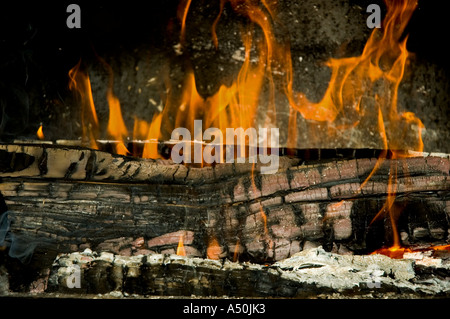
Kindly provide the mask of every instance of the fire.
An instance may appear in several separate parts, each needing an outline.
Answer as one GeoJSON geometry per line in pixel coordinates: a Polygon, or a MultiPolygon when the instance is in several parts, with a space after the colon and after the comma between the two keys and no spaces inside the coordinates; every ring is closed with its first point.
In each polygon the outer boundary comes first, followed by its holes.
{"type": "Polygon", "coordinates": [[[186,256],[186,253],[184,245],[184,236],[180,234],[179,241],[177,249],[176,254],[180,256],[186,256]]]}
{"type": "MultiPolygon", "coordinates": [[[[161,117],[153,118],[152,125],[155,125],[155,129],[162,125],[170,131],[178,127],[184,127],[193,133],[194,120],[198,119],[203,121],[205,128],[216,127],[222,132],[224,137],[226,133],[226,128],[241,128],[245,129],[253,127],[264,77],[264,64],[260,62],[253,66],[250,61],[251,39],[248,37],[244,37],[245,53],[245,59],[237,78],[229,87],[222,85],[214,95],[204,99],[198,92],[193,71],[189,71],[184,82],[182,93],[178,96],[171,96],[162,113],[161,117]],[[171,119],[175,113],[175,120],[171,119]]],[[[155,131],[154,136],[157,135],[155,131]]]]}
{"type": "Polygon", "coordinates": [[[180,42],[180,43],[184,45],[186,29],[185,31],[186,25],[186,20],[190,5],[192,0],[182,0],[179,5],[177,15],[181,23],[180,42]]]}
{"type": "Polygon", "coordinates": [[[370,254],[380,254],[385,255],[391,258],[397,259],[401,259],[403,258],[405,253],[423,252],[430,251],[450,251],[450,245],[446,245],[432,246],[425,248],[419,249],[415,249],[406,247],[402,247],[398,245],[393,245],[393,246],[386,248],[382,248],[377,250],[370,254]]]}
{"type": "MultiPolygon", "coordinates": [[[[310,102],[304,94],[294,91],[290,68],[288,75],[287,95],[292,107],[308,120],[322,122],[321,125],[326,125],[328,134],[337,134],[342,127],[363,132],[365,127],[374,123],[378,123],[378,127],[373,127],[374,131],[378,129],[380,135],[372,141],[378,148],[397,150],[403,150],[408,149],[421,151],[423,147],[421,132],[424,124],[410,112],[399,113],[397,109],[397,98],[399,85],[403,77],[408,56],[406,48],[407,37],[402,39],[404,31],[411,16],[417,5],[415,0],[386,0],[387,14],[381,29],[375,28],[367,42],[361,56],[337,59],[331,59],[325,64],[330,68],[332,73],[329,85],[321,101],[317,103],[310,102]],[[418,132],[411,132],[410,126],[416,127],[418,132]]],[[[365,135],[361,138],[367,139],[371,136],[365,135]]]]}
{"type": "Polygon", "coordinates": [[[161,112],[160,114],[155,114],[153,117],[152,121],[148,130],[147,141],[148,139],[149,143],[145,144],[143,152],[143,158],[151,158],[155,159],[160,157],[158,153],[157,144],[160,133],[162,117],[162,116],[161,112]]]}
{"type": "Polygon", "coordinates": [[[69,76],[70,80],[69,85],[69,89],[76,92],[81,108],[81,116],[82,138],[83,143],[87,144],[94,149],[98,149],[97,142],[99,135],[99,124],[93,99],[90,79],[88,74],[81,70],[80,71],[81,59],[69,72],[69,76]]]}
{"type": "Polygon", "coordinates": [[[123,119],[119,101],[117,97],[112,93],[112,89],[110,87],[107,92],[107,99],[109,106],[109,119],[107,129],[108,134],[119,143],[116,146],[116,153],[121,155],[125,155],[129,154],[129,152],[124,144],[124,140],[128,135],[128,131],[126,127],[123,119]]]}
{"type": "MultiPolygon", "coordinates": [[[[229,2],[233,10],[247,17],[256,25],[260,27],[264,34],[264,40],[259,45],[256,64],[251,62],[250,52],[252,48],[251,30],[246,30],[242,35],[245,52],[245,58],[237,78],[229,88],[223,84],[215,95],[203,101],[199,96],[194,84],[195,80],[192,72],[188,75],[184,97],[179,104],[182,115],[186,114],[184,106],[189,108],[189,122],[201,113],[205,112],[204,118],[207,127],[218,127],[223,133],[226,127],[234,128],[241,127],[245,129],[254,126],[255,115],[260,105],[259,100],[264,80],[268,78],[270,87],[269,108],[270,112],[267,113],[265,127],[269,125],[275,121],[274,84],[271,71],[276,40],[271,25],[275,10],[276,1],[270,0],[255,1],[237,0],[220,0],[220,11],[213,24],[211,30],[213,42],[217,49],[219,42],[216,32],[217,25],[223,12],[225,3],[229,2]]],[[[179,5],[178,16],[181,23],[180,44],[184,43],[186,18],[191,4],[191,0],[182,0],[179,5]]],[[[279,59],[284,55],[278,54],[279,59]]]]}
{"type": "Polygon", "coordinates": [[[381,254],[389,257],[395,259],[402,259],[405,253],[414,251],[409,248],[402,247],[399,245],[393,245],[393,246],[386,248],[382,248],[375,251],[371,253],[372,255],[377,254],[381,254]]]}
{"type": "MultiPolygon", "coordinates": [[[[275,90],[274,73],[284,86],[284,91],[291,107],[288,125],[288,147],[297,147],[298,117],[302,116],[314,129],[310,138],[323,138],[324,131],[330,139],[341,130],[354,130],[367,131],[367,126],[380,133],[369,143],[379,148],[394,150],[410,150],[421,151],[423,147],[421,132],[424,124],[410,112],[399,113],[397,107],[398,87],[403,77],[408,57],[406,47],[407,37],[403,37],[406,26],[418,3],[412,0],[385,0],[388,10],[382,29],[374,29],[361,55],[357,57],[331,59],[326,63],[332,73],[329,85],[321,101],[313,103],[301,92],[295,92],[289,43],[275,38],[274,31],[277,21],[275,0],[220,0],[220,11],[213,23],[211,31],[213,43],[218,47],[219,43],[216,31],[225,3],[229,3],[232,9],[250,20],[253,24],[241,33],[245,56],[239,74],[230,86],[223,85],[210,97],[204,98],[198,93],[194,72],[188,69],[180,93],[169,87],[170,93],[162,112],[153,115],[153,119],[148,122],[142,119],[135,119],[133,139],[146,140],[169,139],[166,133],[177,127],[184,127],[192,131],[194,119],[201,119],[206,127],[218,127],[224,134],[227,127],[234,128],[241,127],[245,129],[255,125],[256,116],[261,107],[260,99],[263,86],[267,84],[269,89],[268,105],[265,127],[275,124],[275,90]],[[262,30],[262,38],[254,41],[251,30],[256,26],[262,30]]],[[[94,143],[99,136],[99,126],[87,73],[81,71],[79,62],[69,73],[72,88],[81,95],[83,137],[94,143]]],[[[110,107],[107,136],[119,142],[116,152],[124,155],[129,153],[125,146],[125,139],[129,138],[119,101],[112,91],[112,74],[106,98],[110,107]]],[[[181,40],[186,36],[186,26],[191,0],[182,0],[178,9],[178,15],[181,25],[181,40]]],[[[158,157],[156,145],[150,145],[144,152],[144,157],[153,158],[158,157]]],[[[342,140],[343,148],[347,141],[342,140]]],[[[363,133],[361,139],[367,139],[363,133]]]]}
{"type": "Polygon", "coordinates": [[[40,140],[44,140],[45,138],[44,134],[43,133],[43,128],[42,124],[41,124],[37,131],[37,136],[40,140]]]}
{"type": "Polygon", "coordinates": [[[238,239],[235,245],[234,249],[233,258],[233,262],[237,262],[239,257],[240,251],[240,240],[238,239]]]}
{"type": "MultiPolygon", "coordinates": [[[[69,79],[70,77],[69,89],[77,93],[77,97],[81,106],[81,115],[82,141],[91,148],[98,149],[98,141],[100,137],[100,126],[93,98],[90,79],[88,73],[80,69],[81,61],[79,61],[77,65],[69,71],[69,79]]],[[[100,60],[108,70],[110,75],[110,79],[106,95],[106,100],[109,106],[109,116],[106,129],[107,137],[114,142],[114,152],[121,155],[129,155],[132,153],[127,149],[125,141],[129,138],[129,133],[123,117],[119,99],[113,92],[113,72],[110,66],[104,60],[100,60]]],[[[161,118],[161,114],[154,115],[151,123],[139,119],[135,117],[135,122],[133,132],[133,139],[138,140],[145,140],[153,143],[146,143],[143,151],[140,155],[144,158],[159,158],[157,151],[157,140],[160,134],[161,118]]],[[[138,156],[138,151],[134,150],[133,154],[138,156]]]]}
{"type": "MultiPolygon", "coordinates": [[[[304,93],[295,91],[292,63],[289,42],[275,38],[274,28],[277,24],[276,0],[220,0],[220,10],[212,25],[211,32],[212,41],[216,48],[221,44],[217,36],[217,27],[227,2],[233,10],[253,23],[241,34],[244,51],[244,59],[237,77],[229,86],[223,85],[211,96],[204,98],[199,94],[193,70],[188,69],[180,91],[168,86],[168,95],[163,111],[154,113],[151,122],[135,117],[132,139],[146,142],[141,155],[136,148],[131,152],[144,158],[158,158],[158,140],[170,140],[170,133],[174,128],[183,127],[193,132],[194,120],[201,120],[205,128],[216,127],[225,135],[227,128],[249,128],[259,124],[266,127],[275,125],[276,106],[275,91],[283,91],[290,106],[287,128],[287,148],[297,148],[299,144],[298,137],[299,130],[308,130],[311,139],[319,141],[337,140],[342,147],[349,147],[348,135],[356,135],[354,145],[384,149],[371,174],[361,185],[361,190],[389,155],[393,159],[387,186],[387,200],[373,220],[389,213],[393,235],[393,246],[386,249],[396,256],[402,249],[395,223],[399,213],[394,209],[397,190],[397,165],[404,156],[404,150],[423,151],[422,131],[424,127],[421,121],[411,112],[399,112],[397,102],[399,86],[404,76],[409,54],[406,47],[408,37],[403,35],[417,4],[416,0],[386,0],[387,14],[380,29],[374,28],[360,56],[329,59],[325,64],[332,70],[329,85],[322,99],[318,103],[311,102],[304,93]],[[264,86],[268,88],[267,109],[262,109],[260,100],[264,86]],[[256,27],[262,31],[261,38],[252,38],[252,29],[256,27]],[[266,115],[264,123],[256,123],[258,111],[266,115]],[[298,127],[299,118],[306,120],[307,127],[298,127]],[[281,85],[281,90],[276,89],[276,78],[281,85]]],[[[88,73],[81,70],[79,62],[69,73],[71,89],[78,93],[81,109],[82,139],[93,148],[97,148],[97,142],[100,136],[100,126],[95,108],[88,73]]],[[[109,105],[109,118],[106,130],[107,136],[117,142],[115,152],[122,155],[131,155],[124,142],[131,137],[123,119],[119,100],[113,93],[112,69],[108,66],[111,75],[106,97],[109,105]]],[[[181,0],[177,14],[180,24],[180,45],[184,46],[186,38],[186,25],[192,0],[181,0]]],[[[216,239],[212,239],[208,246],[208,257],[215,259],[220,253],[216,239]]],[[[267,217],[261,207],[261,217],[264,222],[264,233],[268,236],[267,217]]],[[[176,253],[185,254],[182,237],[176,253]]],[[[256,189],[252,172],[252,186],[256,189]]]]}
{"type": "MultiPolygon", "coordinates": [[[[397,191],[397,167],[400,159],[405,157],[403,150],[423,151],[422,130],[424,125],[412,112],[398,112],[397,102],[399,85],[404,75],[409,53],[406,48],[407,36],[403,36],[406,27],[417,5],[416,0],[386,0],[387,12],[381,29],[375,28],[367,42],[361,56],[329,60],[326,64],[332,71],[329,85],[321,101],[314,103],[310,102],[303,93],[294,91],[293,84],[292,69],[289,55],[286,61],[286,94],[293,110],[297,111],[304,119],[309,120],[313,128],[315,122],[328,128],[324,130],[314,130],[312,137],[323,138],[322,131],[327,134],[324,138],[332,138],[343,130],[365,132],[368,126],[372,130],[379,133],[370,142],[383,150],[373,170],[362,184],[360,190],[364,187],[389,154],[392,158],[387,187],[387,200],[373,221],[388,213],[392,227],[393,245],[387,249],[391,255],[398,256],[402,250],[396,223],[400,212],[394,208],[397,191]]],[[[287,145],[297,145],[297,126],[296,113],[291,110],[288,133],[290,138],[287,145]]],[[[363,134],[362,139],[369,139],[368,134],[363,134]]],[[[342,141],[344,146],[346,141],[342,141]]]]}
{"type": "MultiPolygon", "coordinates": [[[[162,116],[162,112],[154,115],[150,124],[147,121],[135,118],[133,133],[133,140],[144,140],[145,142],[142,154],[142,158],[151,158],[155,159],[161,157],[158,153],[158,140],[160,133],[162,116]]],[[[138,152],[136,150],[133,153],[136,157],[138,152]]]]}

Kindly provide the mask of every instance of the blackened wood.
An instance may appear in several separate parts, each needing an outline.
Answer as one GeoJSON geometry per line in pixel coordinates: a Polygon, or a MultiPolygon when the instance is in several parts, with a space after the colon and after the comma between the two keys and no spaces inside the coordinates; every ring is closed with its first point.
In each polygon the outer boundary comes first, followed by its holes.
{"type": "Polygon", "coordinates": [[[168,160],[147,160],[115,155],[90,149],[49,145],[10,145],[0,145],[0,190],[8,207],[3,224],[10,235],[8,245],[15,248],[13,255],[23,258],[29,256],[31,251],[50,262],[56,253],[74,251],[87,247],[136,255],[139,251],[176,252],[178,231],[189,234],[188,252],[195,256],[208,256],[208,245],[216,245],[215,257],[263,262],[284,259],[310,245],[323,245],[327,250],[366,252],[393,243],[388,214],[372,223],[373,219],[383,206],[389,191],[388,183],[390,174],[396,171],[397,205],[404,206],[407,218],[402,219],[401,230],[412,244],[419,242],[435,242],[444,243],[448,240],[449,216],[449,157],[422,156],[400,159],[386,159],[380,162],[375,158],[332,160],[306,165],[296,157],[280,156],[280,166],[277,174],[265,175],[259,174],[260,164],[220,164],[210,167],[198,168],[175,164],[168,160]],[[143,237],[144,243],[136,247],[132,242],[143,237]],[[376,164],[381,163],[368,181],[366,181],[376,164]]]}

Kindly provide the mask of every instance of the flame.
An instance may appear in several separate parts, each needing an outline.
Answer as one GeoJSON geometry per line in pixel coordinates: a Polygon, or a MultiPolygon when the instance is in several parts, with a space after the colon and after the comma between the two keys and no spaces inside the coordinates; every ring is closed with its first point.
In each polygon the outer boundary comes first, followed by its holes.
{"type": "MultiPolygon", "coordinates": [[[[311,134],[314,137],[321,138],[319,131],[327,132],[325,138],[332,139],[337,132],[344,130],[357,130],[364,131],[368,123],[378,123],[371,130],[380,132],[374,143],[384,150],[370,175],[361,185],[361,190],[383,162],[389,150],[393,150],[393,160],[402,156],[397,150],[409,149],[419,151],[424,150],[421,134],[423,123],[410,112],[399,113],[397,109],[398,88],[403,77],[408,56],[406,48],[407,37],[403,37],[406,26],[417,5],[415,0],[387,0],[386,4],[388,9],[382,30],[374,29],[363,51],[361,56],[329,60],[326,64],[332,71],[329,85],[321,101],[317,103],[310,102],[304,94],[293,90],[292,61],[288,44],[276,41],[273,30],[273,26],[275,19],[275,1],[267,1],[221,0],[219,14],[212,25],[212,37],[214,45],[218,48],[218,41],[216,30],[225,3],[229,2],[234,10],[246,16],[254,23],[260,27],[264,35],[264,47],[260,46],[258,60],[264,64],[259,73],[268,79],[270,91],[269,108],[274,110],[274,85],[273,78],[274,64],[273,57],[276,57],[277,66],[285,75],[285,92],[291,106],[288,131],[288,147],[295,147],[297,143],[297,113],[312,124],[313,129],[316,122],[326,126],[326,130],[314,129],[311,134]],[[374,97],[374,105],[367,105],[366,96],[374,97]],[[417,131],[411,133],[411,127],[416,127],[417,131]]],[[[397,161],[392,161],[391,173],[388,180],[387,201],[375,218],[387,212],[391,221],[395,248],[401,246],[396,226],[396,217],[392,209],[396,197],[397,161]]],[[[244,39],[246,50],[246,58],[240,74],[247,74],[249,40],[244,39]]],[[[264,222],[264,230],[267,235],[266,216],[261,206],[261,216],[264,222]]],[[[252,186],[256,189],[252,172],[252,186]]],[[[219,102],[217,110],[222,110],[219,102]]],[[[234,123],[227,121],[229,125],[234,123]]]]}
{"type": "Polygon", "coordinates": [[[116,153],[122,155],[126,155],[130,153],[126,147],[124,143],[124,139],[128,136],[128,131],[126,127],[123,119],[119,101],[117,97],[113,93],[110,87],[107,92],[107,99],[109,106],[109,119],[107,129],[108,135],[119,142],[115,147],[116,149],[116,153]]]}
{"type": "Polygon", "coordinates": [[[37,131],[37,136],[40,140],[44,140],[45,138],[44,134],[43,133],[43,128],[42,124],[41,124],[37,131]]]}
{"type": "MultiPolygon", "coordinates": [[[[270,0],[253,1],[241,0],[228,0],[230,3],[233,10],[247,17],[254,23],[260,27],[264,34],[265,42],[267,46],[267,61],[272,62],[273,49],[275,42],[275,37],[273,33],[272,22],[272,18],[274,15],[276,1],[270,0]]],[[[220,9],[219,14],[213,24],[212,29],[212,36],[214,44],[218,47],[218,41],[216,31],[217,24],[223,11],[223,7],[227,0],[221,0],[220,9]]],[[[270,62],[266,67],[270,68],[270,62]]]]}
{"type": "Polygon", "coordinates": [[[162,118],[162,113],[158,113],[160,114],[154,115],[152,121],[148,130],[147,139],[148,142],[145,144],[142,157],[145,158],[151,158],[153,159],[160,158],[160,156],[158,152],[158,140],[160,133],[161,124],[162,118]]]}
{"type": "Polygon", "coordinates": [[[109,81],[107,90],[106,94],[106,98],[109,106],[109,117],[108,121],[107,130],[108,136],[117,142],[115,146],[115,152],[120,155],[127,155],[131,153],[128,150],[125,145],[125,140],[128,136],[128,131],[123,118],[119,99],[114,95],[113,91],[114,79],[114,75],[112,67],[104,60],[98,56],[98,58],[103,65],[104,65],[108,72],[109,76],[109,81]]]}
{"type": "Polygon", "coordinates": [[[81,107],[81,116],[82,138],[83,143],[88,143],[90,148],[98,149],[97,142],[99,135],[99,124],[92,94],[91,83],[88,74],[81,70],[80,71],[81,59],[68,73],[70,80],[69,85],[69,89],[77,93],[77,97],[79,100],[81,107]]]}
{"type": "MultiPolygon", "coordinates": [[[[149,123],[147,121],[140,119],[139,118],[135,116],[134,119],[133,136],[133,140],[136,141],[141,141],[146,139],[149,127],[149,123]]],[[[140,156],[140,151],[137,144],[133,144],[133,156],[138,157],[140,156]]]]}
{"type": "Polygon", "coordinates": [[[373,170],[366,181],[372,176],[373,172],[377,170],[386,157],[388,148],[392,153],[387,189],[387,199],[382,208],[373,219],[371,223],[388,213],[391,225],[393,242],[391,247],[376,251],[394,258],[400,258],[410,249],[402,247],[396,221],[401,211],[394,207],[397,191],[397,176],[398,166],[402,158],[406,157],[400,150],[410,149],[422,152],[423,148],[422,133],[423,123],[410,112],[398,113],[397,106],[398,88],[403,77],[408,56],[408,52],[406,48],[407,36],[401,41],[402,35],[411,16],[417,5],[417,1],[407,0],[391,0],[386,2],[388,10],[384,23],[384,31],[381,37],[376,29],[372,34],[363,52],[363,56],[367,56],[368,62],[369,77],[372,83],[380,79],[386,84],[382,94],[376,93],[375,98],[379,102],[378,115],[378,125],[384,151],[379,158],[373,170]],[[411,130],[407,129],[413,125],[418,128],[412,138],[408,136],[411,130]]]}
{"type": "MultiPolygon", "coordinates": [[[[155,125],[155,132],[158,127],[163,126],[170,131],[178,127],[184,127],[193,133],[194,120],[198,119],[202,120],[205,128],[214,127],[219,129],[225,137],[226,132],[226,128],[241,128],[245,129],[253,127],[265,73],[263,60],[259,59],[257,63],[252,63],[250,54],[252,42],[250,36],[244,35],[245,59],[236,80],[230,86],[222,85],[215,94],[205,99],[198,93],[195,77],[192,70],[188,71],[183,85],[183,89],[179,96],[175,94],[169,97],[161,116],[153,119],[151,125],[155,125]],[[172,119],[175,113],[175,120],[172,119]]],[[[154,133],[154,137],[158,134],[154,133]]],[[[165,138],[169,139],[166,135],[165,138]]]]}
{"type": "Polygon", "coordinates": [[[184,245],[184,235],[180,235],[179,240],[178,246],[177,248],[176,255],[182,256],[186,256],[186,253],[184,245]]]}
{"type": "Polygon", "coordinates": [[[416,0],[386,0],[387,12],[382,29],[375,28],[367,42],[361,56],[337,59],[331,59],[325,64],[330,68],[332,73],[329,85],[321,101],[314,103],[310,102],[304,94],[293,91],[292,70],[288,70],[287,93],[291,106],[301,114],[305,119],[322,122],[329,128],[328,132],[335,132],[342,127],[339,123],[349,123],[349,127],[364,131],[364,126],[368,123],[377,121],[384,128],[379,130],[380,134],[377,144],[379,148],[395,150],[403,150],[408,149],[421,151],[423,147],[421,135],[423,123],[411,112],[398,113],[397,106],[398,87],[403,77],[408,56],[406,48],[407,37],[402,38],[406,26],[417,5],[416,0]],[[374,97],[374,108],[372,109],[367,105],[366,97],[374,97]],[[418,132],[411,137],[411,125],[417,126],[418,132]]]}
{"type": "Polygon", "coordinates": [[[183,46],[185,41],[186,25],[186,20],[190,5],[192,0],[182,0],[179,5],[178,8],[177,16],[181,23],[180,40],[180,42],[183,46]]]}
{"type": "Polygon", "coordinates": [[[240,250],[240,240],[238,239],[235,245],[233,257],[233,262],[237,262],[239,258],[240,250]]]}
{"type": "MultiPolygon", "coordinates": [[[[220,0],[220,11],[213,24],[211,30],[213,43],[217,48],[219,43],[216,32],[217,25],[223,12],[225,3],[229,2],[235,11],[246,16],[254,23],[260,27],[264,34],[265,41],[260,44],[256,65],[251,63],[250,52],[252,45],[252,39],[249,35],[250,29],[242,34],[245,51],[245,56],[243,64],[237,78],[230,87],[222,85],[216,94],[206,99],[201,98],[196,88],[193,72],[189,72],[186,79],[181,100],[166,106],[167,112],[163,112],[165,117],[178,109],[175,127],[184,127],[190,129],[194,119],[203,118],[206,127],[218,127],[224,134],[227,127],[232,128],[242,127],[244,130],[253,126],[255,117],[259,104],[259,99],[264,79],[268,77],[270,88],[270,98],[269,98],[271,113],[267,120],[268,124],[274,122],[274,87],[271,71],[273,48],[275,40],[271,25],[271,16],[274,15],[276,1],[271,0],[257,1],[235,0],[220,0]]],[[[182,0],[178,8],[178,17],[181,22],[181,38],[180,43],[184,42],[187,15],[191,4],[191,0],[182,0]]]]}
{"type": "MultiPolygon", "coordinates": [[[[160,133],[162,116],[162,113],[154,114],[151,123],[141,119],[135,117],[133,133],[133,140],[135,141],[144,140],[145,144],[141,155],[143,159],[144,158],[151,158],[153,159],[160,158],[158,151],[158,140],[160,133]]],[[[138,152],[135,146],[135,148],[133,155],[138,157],[138,152]]]]}
{"type": "Polygon", "coordinates": [[[147,121],[140,119],[137,117],[135,117],[134,120],[133,136],[133,140],[142,140],[146,139],[148,132],[149,128],[149,124],[147,121]]]}
{"type": "MultiPolygon", "coordinates": [[[[90,148],[98,149],[98,140],[100,136],[100,127],[95,107],[89,75],[80,69],[81,63],[81,59],[69,72],[69,89],[77,93],[81,107],[81,117],[82,139],[85,144],[89,144],[90,148]]],[[[113,94],[113,73],[111,68],[106,62],[99,58],[101,62],[105,65],[109,72],[110,78],[108,88],[105,96],[109,106],[109,116],[108,123],[106,128],[108,137],[116,141],[114,148],[116,153],[122,155],[129,155],[130,153],[125,145],[125,139],[128,138],[128,131],[123,118],[119,99],[113,94]]]]}

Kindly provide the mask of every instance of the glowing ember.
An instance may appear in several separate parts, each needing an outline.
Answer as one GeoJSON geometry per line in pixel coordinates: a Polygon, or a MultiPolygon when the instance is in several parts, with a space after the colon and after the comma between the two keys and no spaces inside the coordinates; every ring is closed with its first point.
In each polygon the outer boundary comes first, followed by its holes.
{"type": "Polygon", "coordinates": [[[215,238],[212,238],[209,242],[207,249],[207,258],[210,259],[216,260],[220,259],[221,250],[220,246],[215,238]]]}
{"type": "Polygon", "coordinates": [[[370,254],[380,254],[385,255],[391,258],[397,259],[401,259],[403,258],[405,253],[425,252],[430,251],[441,251],[445,250],[450,252],[450,245],[431,246],[426,248],[418,249],[416,249],[408,247],[401,247],[396,245],[386,248],[382,248],[377,250],[370,254]]]}
{"type": "Polygon", "coordinates": [[[398,259],[402,259],[405,252],[412,252],[412,250],[408,248],[397,246],[393,246],[386,248],[382,248],[377,250],[370,254],[380,254],[385,255],[391,258],[398,259]]]}

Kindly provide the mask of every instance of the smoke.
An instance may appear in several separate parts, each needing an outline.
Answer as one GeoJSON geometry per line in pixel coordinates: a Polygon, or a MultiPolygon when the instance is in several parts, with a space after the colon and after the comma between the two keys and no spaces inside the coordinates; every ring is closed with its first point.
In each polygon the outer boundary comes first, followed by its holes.
{"type": "Polygon", "coordinates": [[[37,245],[35,240],[34,240],[28,236],[24,235],[13,234],[11,231],[11,222],[14,221],[15,213],[11,211],[7,211],[0,215],[0,246],[5,246],[9,248],[9,252],[8,253],[10,257],[19,259],[22,263],[26,264],[30,262],[34,251],[37,245]]]}

